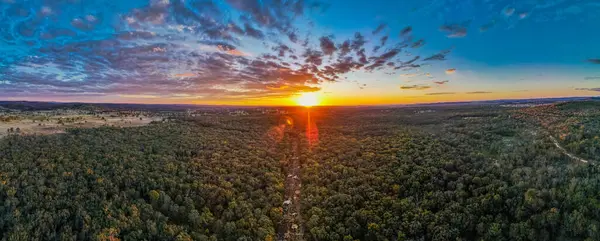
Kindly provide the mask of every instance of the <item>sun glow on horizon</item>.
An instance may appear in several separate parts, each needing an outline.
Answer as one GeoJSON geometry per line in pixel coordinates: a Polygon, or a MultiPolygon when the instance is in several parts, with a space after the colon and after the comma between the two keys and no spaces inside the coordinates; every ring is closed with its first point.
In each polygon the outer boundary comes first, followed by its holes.
{"type": "Polygon", "coordinates": [[[316,93],[312,92],[307,92],[305,93],[301,93],[296,99],[296,103],[301,106],[310,107],[318,105],[320,104],[319,98],[316,93]]]}

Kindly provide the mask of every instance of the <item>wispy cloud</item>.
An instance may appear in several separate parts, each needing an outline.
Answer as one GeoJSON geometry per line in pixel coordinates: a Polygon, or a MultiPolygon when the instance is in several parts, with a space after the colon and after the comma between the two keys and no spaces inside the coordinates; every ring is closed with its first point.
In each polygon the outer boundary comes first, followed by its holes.
{"type": "Polygon", "coordinates": [[[470,24],[470,21],[467,21],[467,22],[455,24],[447,24],[440,26],[439,30],[447,33],[447,37],[452,38],[456,38],[465,37],[467,34],[468,25],[470,24]]]}
{"type": "Polygon", "coordinates": [[[405,86],[401,86],[400,89],[407,90],[424,90],[429,89],[432,87],[425,85],[409,85],[405,86]]]}
{"type": "Polygon", "coordinates": [[[576,90],[585,91],[595,91],[600,92],[600,87],[596,88],[576,88],[576,90]]]}
{"type": "Polygon", "coordinates": [[[266,88],[272,90],[281,90],[289,88],[290,87],[285,85],[279,86],[275,86],[267,85],[266,88]]]}
{"type": "Polygon", "coordinates": [[[446,56],[452,51],[450,50],[444,50],[440,52],[424,59],[424,61],[431,61],[433,60],[442,61],[446,60],[446,56]]]}
{"type": "Polygon", "coordinates": [[[506,8],[503,12],[505,16],[509,17],[513,15],[515,11],[515,8],[509,7],[507,8],[506,8]]]}
{"type": "Polygon", "coordinates": [[[494,92],[484,91],[474,91],[472,92],[467,92],[464,94],[487,94],[492,93],[494,92]]]}
{"type": "Polygon", "coordinates": [[[485,32],[487,31],[496,25],[496,20],[493,20],[489,22],[480,26],[479,31],[481,32],[485,32]]]}
{"type": "Polygon", "coordinates": [[[411,45],[411,48],[419,48],[425,45],[425,40],[423,39],[421,39],[415,42],[411,45]]]}
{"type": "Polygon", "coordinates": [[[438,95],[453,95],[457,93],[455,92],[434,92],[432,93],[428,93],[424,95],[428,95],[435,96],[438,95]]]}
{"type": "Polygon", "coordinates": [[[175,74],[175,77],[187,78],[188,77],[194,77],[197,75],[194,73],[183,73],[179,74],[175,74]]]}
{"type": "Polygon", "coordinates": [[[456,70],[455,68],[452,68],[448,69],[444,72],[449,75],[451,74],[453,74],[457,71],[456,70]]]}
{"type": "Polygon", "coordinates": [[[411,26],[408,26],[404,28],[400,31],[400,37],[406,38],[410,36],[412,32],[412,30],[413,30],[411,26]]]}
{"type": "Polygon", "coordinates": [[[383,23],[379,25],[372,33],[374,35],[378,34],[379,33],[387,27],[387,26],[388,25],[383,23]]]}
{"type": "Polygon", "coordinates": [[[528,17],[529,15],[529,13],[527,12],[521,12],[520,14],[519,12],[519,17],[520,19],[524,19],[528,17]]]}

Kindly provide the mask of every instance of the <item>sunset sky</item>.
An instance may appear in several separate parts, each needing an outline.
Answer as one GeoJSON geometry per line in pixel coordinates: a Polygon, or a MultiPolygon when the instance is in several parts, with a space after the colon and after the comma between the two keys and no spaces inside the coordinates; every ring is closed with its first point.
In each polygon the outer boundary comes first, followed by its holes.
{"type": "Polygon", "coordinates": [[[128,1],[51,0],[45,1],[0,0],[0,100],[215,104],[248,105],[292,105],[300,92],[315,92],[323,105],[352,105],[397,104],[495,99],[579,96],[596,96],[600,91],[600,2],[593,0],[517,0],[505,1],[483,0],[413,0],[391,1],[334,0],[326,1],[296,0],[215,0],[185,1],[180,0],[128,1]]]}

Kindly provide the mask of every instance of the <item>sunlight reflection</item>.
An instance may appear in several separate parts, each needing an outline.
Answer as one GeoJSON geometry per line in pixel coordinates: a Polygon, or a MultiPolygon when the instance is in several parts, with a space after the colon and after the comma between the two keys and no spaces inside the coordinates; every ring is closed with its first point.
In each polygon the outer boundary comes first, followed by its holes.
{"type": "Polygon", "coordinates": [[[278,125],[272,127],[268,130],[266,134],[267,139],[270,143],[274,145],[281,142],[284,136],[285,129],[293,127],[293,119],[288,116],[283,116],[279,121],[278,125]]]}
{"type": "Polygon", "coordinates": [[[310,148],[311,148],[316,145],[317,145],[319,140],[319,136],[318,127],[317,128],[315,121],[314,123],[314,119],[311,119],[311,110],[310,108],[306,108],[307,112],[307,116],[306,135],[308,141],[309,147],[310,148]]]}

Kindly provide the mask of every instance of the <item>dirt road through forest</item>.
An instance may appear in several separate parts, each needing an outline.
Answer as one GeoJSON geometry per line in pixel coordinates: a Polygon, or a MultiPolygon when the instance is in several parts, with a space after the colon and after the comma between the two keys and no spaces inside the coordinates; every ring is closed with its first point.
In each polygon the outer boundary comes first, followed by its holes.
{"type": "Polygon", "coordinates": [[[301,206],[300,202],[301,194],[301,181],[300,177],[301,171],[301,162],[299,158],[300,154],[300,136],[295,132],[289,132],[287,136],[289,138],[288,145],[288,149],[290,154],[283,163],[286,177],[284,187],[285,190],[283,208],[283,219],[279,226],[278,233],[278,240],[294,241],[303,240],[303,231],[300,212],[301,206]]]}
{"type": "Polygon", "coordinates": [[[555,146],[560,149],[563,153],[572,159],[580,162],[587,163],[588,163],[588,161],[584,159],[578,157],[568,152],[567,151],[567,150],[563,148],[553,136],[550,136],[551,139],[555,146]]]}

